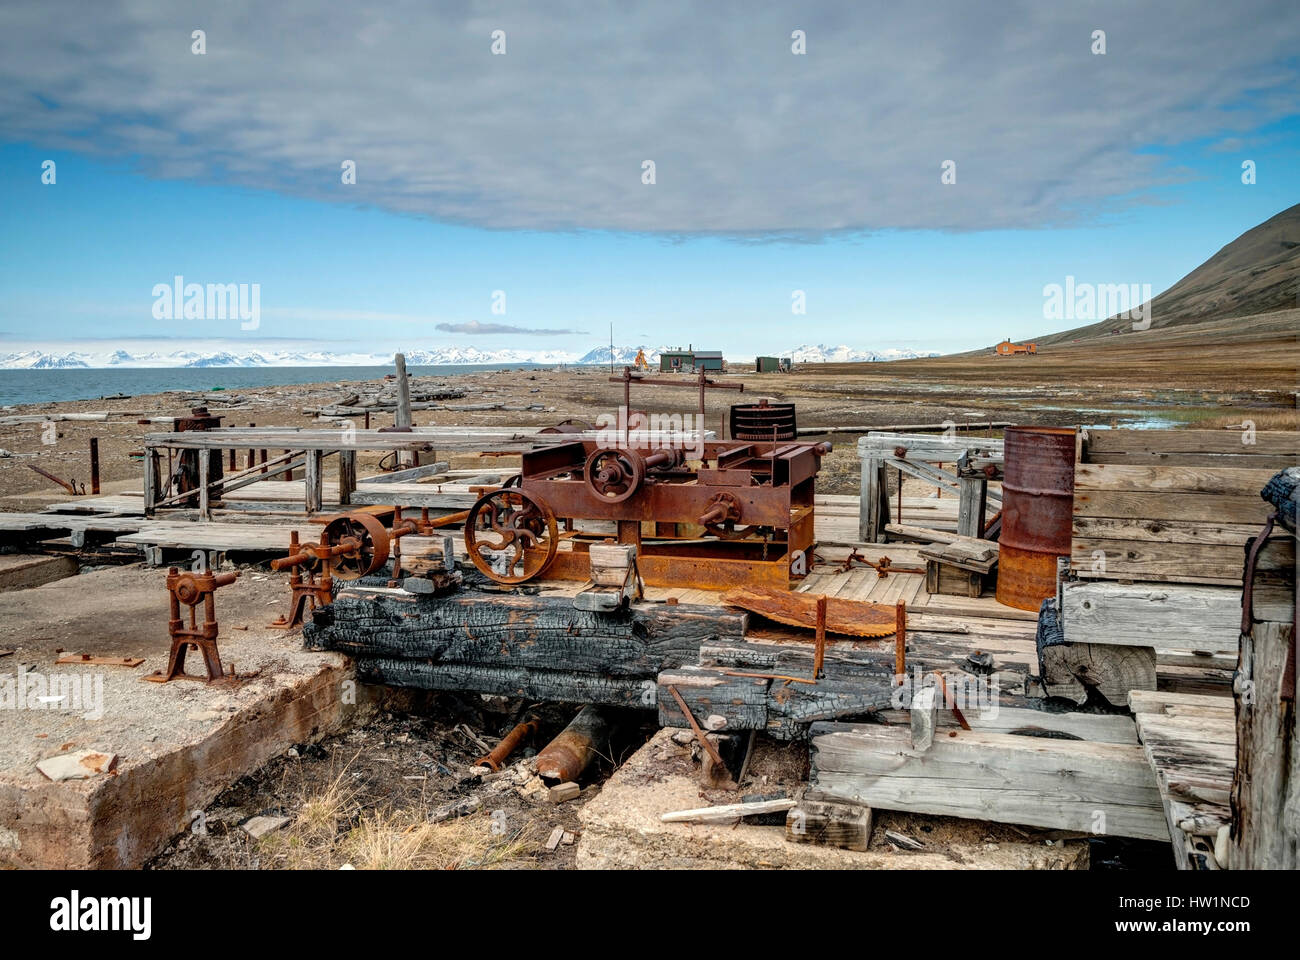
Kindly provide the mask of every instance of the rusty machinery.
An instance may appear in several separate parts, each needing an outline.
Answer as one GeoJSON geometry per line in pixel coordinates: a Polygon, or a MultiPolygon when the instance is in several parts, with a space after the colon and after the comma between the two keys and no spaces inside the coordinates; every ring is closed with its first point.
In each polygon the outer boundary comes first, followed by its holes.
{"type": "Polygon", "coordinates": [[[168,573],[166,584],[170,597],[170,616],[168,626],[171,642],[168,666],[164,672],[157,672],[144,678],[153,682],[165,683],[177,679],[192,679],[208,682],[233,681],[237,678],[233,671],[227,675],[222,665],[217,644],[219,628],[216,620],[214,594],[218,588],[234,583],[240,573],[181,572],[173,566],[168,573]],[[186,654],[190,648],[200,651],[206,667],[207,677],[185,673],[184,666],[186,654]],[[203,622],[199,625],[196,611],[201,603],[203,610],[203,622]],[[188,609],[188,625],[182,615],[182,606],[188,609]]]}
{"type": "MultiPolygon", "coordinates": [[[[518,485],[485,493],[471,508],[464,528],[468,557],[485,575],[501,583],[519,583],[538,577],[583,581],[590,578],[589,548],[608,534],[574,530],[574,521],[607,521],[616,524],[618,543],[635,545],[639,572],[649,585],[718,588],[765,583],[784,587],[807,570],[814,542],[814,481],[829,444],[778,440],[704,441],[701,435],[691,461],[684,450],[665,446],[673,438],[628,431],[612,445],[584,437],[558,441],[524,452],[518,485]]],[[[641,382],[625,371],[624,383],[641,382]]],[[[700,377],[700,395],[709,384],[700,377]]]]}
{"type": "MultiPolygon", "coordinates": [[[[335,516],[326,522],[317,543],[301,543],[297,531],[291,531],[289,553],[270,562],[274,571],[290,570],[291,601],[288,614],[278,618],[270,625],[287,629],[301,624],[307,613],[331,602],[334,580],[352,581],[378,573],[392,556],[393,568],[390,584],[395,586],[402,574],[400,539],[406,535],[432,536],[436,530],[466,520],[469,510],[436,518],[429,518],[427,507],[418,517],[403,517],[401,507],[395,507],[391,528],[371,514],[359,511],[335,516]]],[[[430,593],[449,588],[456,581],[449,540],[443,540],[444,569],[429,571],[430,593]]]]}

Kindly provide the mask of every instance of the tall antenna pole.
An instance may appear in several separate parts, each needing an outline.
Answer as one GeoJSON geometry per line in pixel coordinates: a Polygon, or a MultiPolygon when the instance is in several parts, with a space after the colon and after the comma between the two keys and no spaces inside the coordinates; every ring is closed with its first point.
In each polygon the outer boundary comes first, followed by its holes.
{"type": "Polygon", "coordinates": [[[610,325],[610,372],[613,373],[614,367],[614,345],[613,324],[611,320],[610,325]]]}

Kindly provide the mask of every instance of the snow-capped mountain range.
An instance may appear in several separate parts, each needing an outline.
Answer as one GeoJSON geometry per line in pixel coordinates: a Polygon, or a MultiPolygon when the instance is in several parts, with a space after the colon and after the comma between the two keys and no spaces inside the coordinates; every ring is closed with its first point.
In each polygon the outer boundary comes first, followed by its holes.
{"type": "MultiPolygon", "coordinates": [[[[165,352],[152,350],[136,353],[121,349],[103,353],[79,351],[61,353],[32,350],[0,355],[0,369],[142,368],[390,366],[393,354],[336,353],[316,350],[294,351],[180,350],[165,352]]],[[[611,363],[611,346],[603,345],[582,354],[551,350],[483,350],[472,347],[442,347],[406,351],[406,363],[411,366],[497,364],[509,363],[603,365],[611,363]]],[[[773,353],[799,363],[880,361],[938,355],[891,349],[879,351],[861,350],[846,346],[804,345],[773,353]]],[[[630,366],[635,360],[638,350],[644,350],[648,361],[656,365],[662,352],[673,348],[641,346],[613,347],[613,364],[630,366]]],[[[736,364],[752,364],[752,356],[727,357],[736,364]]]]}

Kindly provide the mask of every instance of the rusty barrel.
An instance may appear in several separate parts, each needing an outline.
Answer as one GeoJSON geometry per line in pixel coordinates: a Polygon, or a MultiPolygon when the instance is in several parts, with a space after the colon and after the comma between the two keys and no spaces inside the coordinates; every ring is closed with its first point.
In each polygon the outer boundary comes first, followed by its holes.
{"type": "Polygon", "coordinates": [[[1076,431],[1072,428],[1013,426],[1005,430],[1003,500],[996,599],[999,603],[1020,609],[1038,611],[1042,600],[1055,594],[1057,558],[1070,555],[1071,545],[1076,431]]]}

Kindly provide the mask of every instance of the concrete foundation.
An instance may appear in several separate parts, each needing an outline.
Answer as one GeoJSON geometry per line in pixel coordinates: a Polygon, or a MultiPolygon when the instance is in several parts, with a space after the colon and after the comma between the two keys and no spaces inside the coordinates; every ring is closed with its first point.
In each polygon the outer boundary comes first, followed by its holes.
{"type": "Polygon", "coordinates": [[[78,569],[77,559],[69,556],[30,555],[26,554],[0,554],[0,592],[30,588],[75,575],[78,569]]]}
{"type": "MultiPolygon", "coordinates": [[[[1035,830],[983,822],[875,811],[871,845],[863,853],[785,841],[783,826],[689,824],[660,822],[661,813],[740,801],[738,792],[703,791],[690,751],[672,741],[673,731],[665,729],[635,753],[580,812],[583,830],[577,853],[577,867],[600,869],[1087,869],[1089,852],[1083,841],[1061,841],[1035,830]],[[888,829],[919,840],[926,847],[918,851],[898,850],[883,837],[888,829]]],[[[800,786],[775,777],[757,786],[748,783],[745,789],[765,793],[784,788],[793,795],[800,786]]]]}
{"type": "MultiPolygon", "coordinates": [[[[0,595],[0,647],[17,651],[0,661],[0,860],[0,865],[48,868],[134,868],[156,855],[179,831],[203,829],[202,811],[222,790],[293,745],[336,732],[372,703],[370,689],[353,683],[350,663],[342,655],[303,652],[300,637],[266,626],[288,601],[284,579],[248,571],[235,583],[216,594],[222,660],[256,676],[236,686],[180,680],[165,684],[142,682],[143,676],[166,666],[168,650],[166,572],[132,567],[101,570],[35,588],[0,595]],[[35,768],[40,759],[90,749],[117,756],[112,772],[53,783],[35,768]],[[141,667],[54,664],[60,652],[147,658],[141,667]]],[[[202,670],[202,661],[191,652],[189,671],[202,670]]]]}

